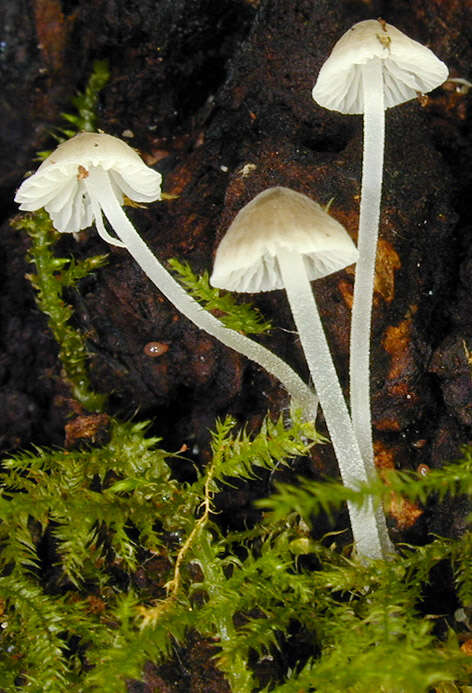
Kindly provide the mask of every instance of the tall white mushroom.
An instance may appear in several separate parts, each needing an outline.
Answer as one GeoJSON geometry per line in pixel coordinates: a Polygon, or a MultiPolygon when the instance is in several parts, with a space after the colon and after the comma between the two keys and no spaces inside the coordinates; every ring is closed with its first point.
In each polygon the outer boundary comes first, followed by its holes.
{"type": "Polygon", "coordinates": [[[448,78],[448,68],[426,47],[408,37],[393,26],[380,19],[363,21],[356,24],[343,35],[322,67],[313,90],[313,98],[320,106],[348,114],[364,114],[364,144],[358,243],[359,257],[356,269],[351,332],[350,363],[350,383],[351,413],[354,427],[364,459],[373,460],[369,371],[371,316],[381,196],[384,146],[385,109],[413,99],[441,85],[448,78]]]}
{"type": "Polygon", "coordinates": [[[308,419],[315,418],[318,401],[315,394],[285,362],[263,346],[236,331],[227,328],[215,317],[200,306],[178,283],[156,258],[137,232],[122,208],[124,196],[138,202],[152,202],[161,198],[161,175],[144,164],[138,154],[121,139],[102,133],[81,133],[62,144],[41,164],[35,174],[25,180],[18,190],[15,199],[21,210],[33,211],[44,207],[51,217],[54,227],[61,232],[77,232],[95,223],[100,236],[107,242],[126,248],[149,278],[177,309],[195,324],[224,344],[256,362],[279,380],[292,397],[293,406],[301,408],[308,419]],[[118,238],[114,238],[105,228],[102,212],[118,238]]]}
{"type": "MultiPolygon", "coordinates": [[[[218,247],[210,282],[213,286],[239,292],[258,292],[284,288],[286,293],[337,458],[343,483],[353,489],[360,482],[369,482],[375,473],[374,465],[367,466],[362,458],[323,329],[310,281],[330,274],[355,262],[358,253],[344,227],[307,196],[284,187],[274,187],[263,191],[239,211],[218,247]]],[[[371,504],[361,509],[349,503],[351,525],[357,553],[364,558],[386,558],[392,550],[382,509],[371,504]]]]}

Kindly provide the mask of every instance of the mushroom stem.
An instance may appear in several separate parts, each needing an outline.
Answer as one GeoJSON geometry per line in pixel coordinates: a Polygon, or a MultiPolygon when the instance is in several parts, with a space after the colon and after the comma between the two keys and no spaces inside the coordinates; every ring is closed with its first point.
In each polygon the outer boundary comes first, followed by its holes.
{"type": "Polygon", "coordinates": [[[113,190],[108,173],[99,167],[91,167],[84,182],[90,197],[97,228],[103,227],[102,210],[113,229],[137,263],[155,285],[181,313],[199,327],[226,345],[254,361],[279,380],[291,396],[293,406],[301,408],[307,420],[315,420],[318,403],[316,395],[285,362],[263,346],[234,330],[227,328],[188,294],[156,258],[137,232],[120,205],[113,190]]]}
{"type": "MultiPolygon", "coordinates": [[[[361,482],[368,482],[375,472],[366,466],[361,455],[324,332],[314,296],[305,269],[304,261],[298,252],[285,250],[278,253],[277,258],[291,309],[308,365],[318,396],[338,462],[342,479],[345,486],[355,488],[361,482]]],[[[361,507],[348,503],[352,531],[357,554],[363,559],[386,559],[392,550],[382,509],[374,509],[372,498],[369,502],[361,507]]]]}
{"type": "Polygon", "coordinates": [[[350,356],[350,395],[352,423],[367,470],[374,470],[370,392],[370,344],[372,307],[381,197],[384,147],[385,118],[382,61],[378,58],[374,58],[362,66],[362,80],[364,104],[364,143],[358,245],[359,257],[356,265],[351,327],[350,356]]]}

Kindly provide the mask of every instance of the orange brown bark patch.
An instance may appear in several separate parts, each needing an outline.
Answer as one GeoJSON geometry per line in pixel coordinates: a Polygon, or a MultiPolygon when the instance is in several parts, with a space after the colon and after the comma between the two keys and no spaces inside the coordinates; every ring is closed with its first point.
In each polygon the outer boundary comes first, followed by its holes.
{"type": "Polygon", "coordinates": [[[384,418],[375,422],[375,428],[380,431],[401,431],[401,426],[399,421],[393,418],[384,418]]]}
{"type": "Polygon", "coordinates": [[[391,366],[388,375],[388,380],[394,380],[400,378],[402,374],[405,370],[411,359],[409,352],[409,347],[411,340],[411,329],[412,323],[411,318],[407,317],[396,326],[390,326],[386,329],[383,341],[383,346],[386,352],[390,354],[391,358],[391,366]]]}
{"type": "Polygon", "coordinates": [[[375,465],[382,479],[386,476],[382,474],[382,471],[391,469],[395,469],[395,458],[393,449],[383,446],[380,442],[375,442],[374,445],[375,461],[375,465]]]}
{"type": "MultiPolygon", "coordinates": [[[[407,529],[413,526],[418,518],[423,514],[423,510],[418,507],[418,505],[403,497],[399,493],[392,492],[387,501],[385,509],[389,516],[394,519],[398,529],[403,530],[407,529]]],[[[380,443],[375,443],[375,463],[381,478],[388,487],[389,484],[387,470],[395,470],[395,454],[393,449],[382,446],[380,443]]]]}
{"type": "Polygon", "coordinates": [[[387,304],[391,303],[394,297],[395,291],[395,271],[401,268],[401,264],[399,256],[391,244],[387,240],[379,239],[377,250],[376,267],[376,272],[374,288],[375,292],[382,297],[387,304]]]}
{"type": "Polygon", "coordinates": [[[469,656],[472,656],[472,638],[469,638],[461,645],[460,650],[465,654],[469,656]]]}
{"type": "Polygon", "coordinates": [[[110,421],[110,417],[106,414],[99,414],[95,415],[80,415],[65,425],[65,431],[66,435],[65,440],[65,448],[72,448],[77,442],[86,440],[91,443],[97,442],[107,431],[110,421]]]}
{"type": "Polygon", "coordinates": [[[34,5],[34,11],[36,31],[38,39],[38,46],[45,62],[53,72],[59,72],[63,66],[63,61],[68,32],[65,18],[62,9],[60,0],[35,0],[34,5]]]}
{"type": "Polygon", "coordinates": [[[392,493],[392,494],[386,508],[387,513],[395,520],[398,529],[403,530],[408,529],[414,525],[423,512],[417,505],[396,493],[392,493]]]}
{"type": "Polygon", "coordinates": [[[348,308],[352,309],[353,299],[353,287],[352,283],[345,280],[339,280],[338,287],[343,298],[348,308]]]}

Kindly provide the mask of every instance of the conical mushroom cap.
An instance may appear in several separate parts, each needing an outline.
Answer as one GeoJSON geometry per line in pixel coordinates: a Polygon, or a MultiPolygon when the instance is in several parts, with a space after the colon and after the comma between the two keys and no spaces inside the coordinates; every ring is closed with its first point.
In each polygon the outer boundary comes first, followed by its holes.
{"type": "Polygon", "coordinates": [[[393,26],[381,20],[365,20],[356,24],[339,39],[321,69],[312,93],[314,99],[320,106],[348,114],[360,114],[364,112],[362,81],[362,65],[373,59],[381,60],[383,69],[384,97],[385,109],[415,98],[419,94],[426,93],[441,85],[448,78],[448,68],[431,50],[407,36],[393,26]]]}
{"type": "Polygon", "coordinates": [[[304,258],[308,278],[312,280],[320,278],[356,262],[358,253],[354,244],[342,225],[324,211],[321,206],[303,194],[284,187],[272,187],[258,194],[255,198],[239,211],[220,243],[216,253],[213,272],[210,281],[213,286],[239,292],[251,292],[268,291],[284,288],[276,256],[286,250],[299,252],[304,258]]]}
{"type": "Polygon", "coordinates": [[[150,202],[160,199],[161,175],[147,166],[134,149],[118,138],[102,133],[89,133],[83,132],[60,144],[54,152],[43,162],[35,173],[24,181],[18,190],[14,200],[20,204],[20,210],[33,211],[44,207],[51,217],[55,228],[62,232],[75,232],[88,227],[92,222],[91,207],[83,181],[91,167],[101,167],[109,173],[113,188],[119,202],[123,203],[123,195],[137,202],[150,202]]]}

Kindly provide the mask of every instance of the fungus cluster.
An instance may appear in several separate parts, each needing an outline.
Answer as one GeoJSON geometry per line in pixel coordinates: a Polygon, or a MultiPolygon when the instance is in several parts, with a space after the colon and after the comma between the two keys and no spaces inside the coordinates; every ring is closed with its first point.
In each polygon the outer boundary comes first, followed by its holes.
{"type": "MultiPolygon", "coordinates": [[[[364,144],[358,241],[357,250],[344,228],[315,202],[302,194],[280,186],[261,192],[238,213],[217,249],[211,282],[214,286],[240,292],[285,290],[339,464],[343,483],[352,488],[373,478],[376,473],[373,457],[369,383],[370,326],[381,196],[386,109],[415,98],[442,84],[448,77],[447,67],[428,49],[382,20],[367,20],[356,24],[339,39],[322,68],[312,92],[314,100],[325,108],[364,116],[364,144]],[[350,385],[351,409],[349,413],[335,369],[310,282],[357,262],[350,344],[350,385]]],[[[20,187],[15,198],[22,210],[33,211],[45,206],[57,231],[74,233],[95,224],[101,237],[107,242],[127,249],[149,278],[183,315],[227,346],[252,359],[281,381],[295,402],[309,418],[316,419],[318,397],[284,361],[254,341],[225,326],[187,294],[152,253],[122,209],[126,198],[138,202],[150,202],[161,199],[161,175],[145,165],[136,152],[120,139],[101,133],[82,133],[61,144],[20,187]],[[106,219],[115,236],[106,229],[106,219]]],[[[361,508],[348,504],[357,556],[367,559],[386,558],[392,551],[383,511],[371,501],[361,508]]],[[[151,343],[145,347],[145,354],[155,357],[168,347],[151,343]]]]}
{"type": "Polygon", "coordinates": [[[295,407],[300,407],[307,418],[315,418],[318,402],[316,395],[285,362],[263,346],[236,331],[227,328],[188,294],[184,290],[153,254],[136,230],[122,208],[125,196],[134,201],[150,202],[161,198],[161,176],[146,165],[132,148],[118,138],[102,133],[81,133],[60,145],[40,166],[36,172],[22,183],[15,196],[21,210],[32,211],[45,207],[51,217],[54,227],[61,232],[77,232],[95,222],[99,234],[106,242],[126,248],[148,277],[175,307],[196,325],[226,345],[256,362],[277,378],[289,393],[295,407]],[[117,238],[106,231],[103,214],[107,219],[117,238]]]}

